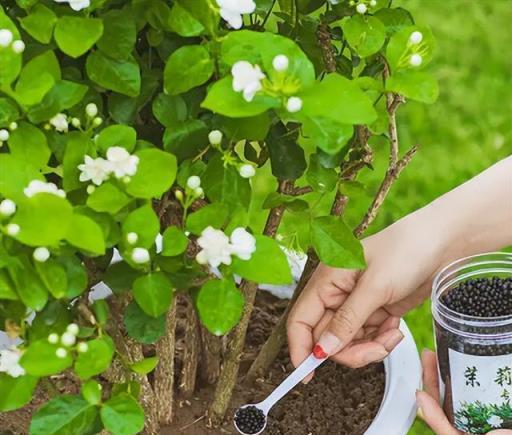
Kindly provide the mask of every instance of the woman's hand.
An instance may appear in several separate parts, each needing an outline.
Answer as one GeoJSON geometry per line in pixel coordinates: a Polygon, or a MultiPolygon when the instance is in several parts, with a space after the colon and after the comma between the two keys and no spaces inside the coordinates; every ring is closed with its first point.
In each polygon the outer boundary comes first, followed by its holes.
{"type": "MultiPolygon", "coordinates": [[[[422,354],[423,375],[424,391],[418,391],[416,396],[419,409],[418,413],[423,420],[429,425],[436,435],[458,435],[463,433],[454,428],[450,423],[443,410],[440,404],[439,382],[438,380],[437,359],[435,353],[425,349],[422,354]]],[[[506,429],[496,430],[487,433],[490,435],[512,435],[512,430],[506,429]]]]}

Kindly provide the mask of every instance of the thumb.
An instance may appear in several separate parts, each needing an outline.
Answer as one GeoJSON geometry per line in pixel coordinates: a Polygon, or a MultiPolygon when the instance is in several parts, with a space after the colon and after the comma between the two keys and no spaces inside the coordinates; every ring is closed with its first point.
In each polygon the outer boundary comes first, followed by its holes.
{"type": "Polygon", "coordinates": [[[320,337],[314,348],[314,352],[317,357],[326,357],[337,353],[350,343],[356,334],[374,312],[385,304],[386,298],[385,292],[378,290],[363,274],[356,287],[337,311],[320,337]]]}

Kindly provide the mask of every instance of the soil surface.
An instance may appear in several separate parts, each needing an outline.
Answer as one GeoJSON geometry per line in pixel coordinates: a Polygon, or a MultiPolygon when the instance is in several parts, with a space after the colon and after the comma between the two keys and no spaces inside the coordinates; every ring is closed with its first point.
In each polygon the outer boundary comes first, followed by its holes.
{"type": "MultiPolygon", "coordinates": [[[[384,367],[382,363],[356,370],[350,369],[328,362],[318,369],[314,379],[307,385],[300,384],[286,397],[281,400],[270,413],[267,428],[264,434],[275,435],[362,435],[371,423],[378,411],[384,394],[385,382],[384,367]]],[[[205,413],[214,391],[214,386],[203,386],[191,400],[177,399],[173,426],[161,430],[162,435],[200,435],[233,434],[237,433],[233,427],[232,418],[237,407],[243,404],[260,402],[294,369],[288,358],[287,349],[283,349],[268,375],[263,379],[259,379],[253,389],[246,389],[239,385],[235,391],[226,424],[219,428],[209,428],[205,413]]],[[[259,292],[248,335],[247,343],[240,370],[241,376],[245,373],[279,317],[286,307],[287,301],[282,301],[265,292],[259,292]]],[[[29,406],[21,410],[9,413],[0,413],[0,435],[8,434],[25,435],[28,431],[19,427],[27,428],[32,413],[47,399],[41,390],[29,406]]],[[[177,331],[177,346],[176,373],[179,374],[182,364],[180,360],[180,337],[184,328],[178,322],[177,331]]],[[[78,393],[76,385],[62,385],[61,392],[78,393]]]]}

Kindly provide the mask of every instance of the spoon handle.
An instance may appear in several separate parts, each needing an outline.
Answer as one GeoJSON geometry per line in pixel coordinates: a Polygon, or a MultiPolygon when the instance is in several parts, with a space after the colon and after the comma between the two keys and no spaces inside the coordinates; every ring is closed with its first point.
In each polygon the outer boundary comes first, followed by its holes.
{"type": "Polygon", "coordinates": [[[287,377],[264,401],[260,403],[258,407],[261,409],[267,414],[274,405],[291,390],[308,375],[324,362],[327,358],[320,359],[311,354],[308,358],[287,377]]]}

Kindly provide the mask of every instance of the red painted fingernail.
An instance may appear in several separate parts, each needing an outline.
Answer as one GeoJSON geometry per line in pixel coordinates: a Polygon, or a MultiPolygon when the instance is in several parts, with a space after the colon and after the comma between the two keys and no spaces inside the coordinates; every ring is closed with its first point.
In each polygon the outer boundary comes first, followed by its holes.
{"type": "Polygon", "coordinates": [[[320,344],[316,344],[313,349],[313,355],[318,359],[323,359],[327,358],[328,355],[324,350],[320,344]]]}

